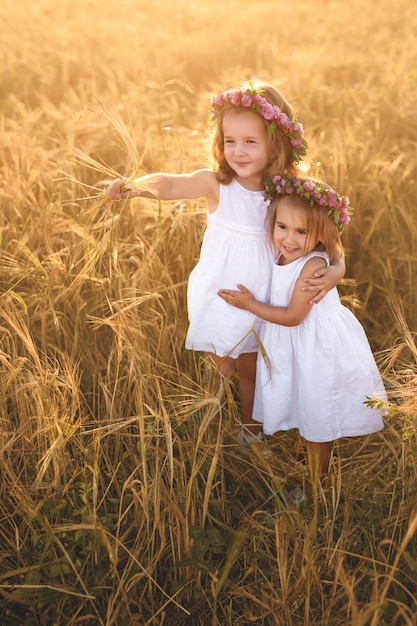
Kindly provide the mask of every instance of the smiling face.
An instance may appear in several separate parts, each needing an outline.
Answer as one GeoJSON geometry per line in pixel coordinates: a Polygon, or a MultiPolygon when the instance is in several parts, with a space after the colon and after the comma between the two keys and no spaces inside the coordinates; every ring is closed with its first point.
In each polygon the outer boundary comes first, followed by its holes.
{"type": "Polygon", "coordinates": [[[222,125],[224,140],[224,156],[230,168],[235,172],[237,180],[245,187],[252,190],[263,190],[265,174],[268,163],[269,145],[267,132],[264,122],[256,112],[241,110],[225,112],[222,125]]]}
{"type": "Polygon", "coordinates": [[[308,210],[304,205],[284,197],[277,204],[275,210],[275,218],[273,235],[274,241],[280,253],[280,264],[287,264],[307,254],[316,248],[318,241],[309,227],[308,210]]]}

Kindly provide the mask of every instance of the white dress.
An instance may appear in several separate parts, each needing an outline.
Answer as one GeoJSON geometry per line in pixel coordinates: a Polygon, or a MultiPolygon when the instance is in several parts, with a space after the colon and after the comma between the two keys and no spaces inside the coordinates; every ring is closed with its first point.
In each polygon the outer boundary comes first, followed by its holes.
{"type": "Polygon", "coordinates": [[[188,349],[215,353],[220,356],[229,356],[236,358],[239,354],[258,351],[258,346],[254,333],[250,332],[259,320],[253,314],[230,306],[217,293],[220,288],[235,289],[238,282],[248,287],[261,300],[267,300],[269,296],[271,276],[275,253],[268,234],[268,208],[263,191],[250,191],[241,186],[235,179],[229,185],[220,185],[218,207],[215,212],[208,214],[207,228],[203,239],[199,261],[190,275],[188,286],[188,313],[190,322],[185,345],[188,349]]]}
{"type": "MultiPolygon", "coordinates": [[[[302,437],[311,442],[327,442],[343,437],[369,434],[383,429],[383,411],[364,405],[367,397],[380,399],[386,401],[386,393],[366,335],[362,326],[353,314],[341,304],[336,287],[317,304],[313,305],[307,316],[299,326],[289,327],[266,322],[262,325],[261,338],[269,359],[269,365],[258,351],[257,372],[253,418],[263,424],[264,433],[270,435],[282,430],[297,428],[302,437]]],[[[277,306],[286,306],[289,302],[297,279],[306,261],[313,256],[328,257],[315,251],[287,265],[274,264],[270,303],[277,306]]]]}

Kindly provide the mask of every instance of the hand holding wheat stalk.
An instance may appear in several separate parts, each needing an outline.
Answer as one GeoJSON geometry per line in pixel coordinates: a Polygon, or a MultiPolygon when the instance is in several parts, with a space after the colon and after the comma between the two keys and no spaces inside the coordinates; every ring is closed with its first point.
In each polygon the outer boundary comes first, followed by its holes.
{"type": "Polygon", "coordinates": [[[126,178],[116,178],[108,187],[106,191],[107,197],[107,202],[111,204],[112,202],[124,199],[128,199],[139,195],[139,191],[135,185],[133,180],[126,178]]]}
{"type": "Polygon", "coordinates": [[[93,104],[89,108],[94,113],[104,116],[114,128],[121,143],[121,147],[127,156],[126,160],[132,164],[132,173],[129,178],[123,177],[116,171],[102,160],[94,157],[81,149],[71,146],[69,149],[72,155],[72,159],[78,164],[100,174],[104,178],[95,185],[91,185],[77,179],[63,171],[65,180],[87,189],[91,192],[79,198],[73,198],[63,202],[72,204],[76,202],[89,201],[89,206],[79,214],[87,213],[97,208],[108,209],[117,201],[134,197],[139,195],[135,190],[134,180],[143,173],[141,166],[143,158],[138,152],[129,130],[123,121],[115,114],[103,105],[93,104]],[[106,185],[110,186],[106,189],[102,189],[106,185]]]}

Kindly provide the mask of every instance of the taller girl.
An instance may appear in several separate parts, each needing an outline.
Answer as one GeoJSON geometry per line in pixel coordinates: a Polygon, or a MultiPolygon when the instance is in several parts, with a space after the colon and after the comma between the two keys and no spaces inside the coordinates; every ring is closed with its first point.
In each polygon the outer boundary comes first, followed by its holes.
{"type": "MultiPolygon", "coordinates": [[[[259,432],[259,423],[252,421],[252,414],[258,345],[255,333],[258,318],[250,312],[233,308],[217,295],[221,288],[234,289],[237,282],[244,282],[258,300],[268,301],[273,263],[276,254],[268,234],[268,207],[264,199],[265,179],[273,174],[298,175],[298,163],[307,151],[302,125],[294,120],[291,107],[278,90],[272,85],[250,81],[239,88],[219,93],[211,99],[210,120],[212,127],[212,143],[213,167],[180,175],[161,173],[150,174],[133,180],[117,179],[110,184],[107,190],[109,200],[116,200],[138,196],[166,200],[189,199],[205,197],[208,205],[208,220],[199,261],[190,276],[188,287],[188,305],[189,327],[186,339],[186,349],[204,352],[211,371],[212,390],[219,384],[219,376],[230,377],[234,370],[238,371],[242,420],[249,438],[259,432]]],[[[340,255],[329,268],[324,264],[311,278],[306,279],[305,290],[316,292],[312,302],[317,302],[343,277],[345,270],[344,257],[340,255]]]]}

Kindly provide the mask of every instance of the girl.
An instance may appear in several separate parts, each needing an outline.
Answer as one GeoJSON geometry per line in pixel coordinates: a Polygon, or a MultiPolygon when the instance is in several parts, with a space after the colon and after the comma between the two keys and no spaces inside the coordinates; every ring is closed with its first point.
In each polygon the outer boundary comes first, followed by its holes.
{"type": "MultiPolygon", "coordinates": [[[[368,407],[365,403],[367,397],[377,397],[386,403],[385,390],[363,328],[351,312],[341,304],[335,287],[313,308],[307,294],[299,288],[305,277],[313,274],[326,261],[342,248],[340,234],[351,213],[348,198],[340,196],[325,184],[314,180],[277,176],[267,182],[267,195],[271,200],[270,234],[279,252],[273,270],[270,304],[263,303],[245,286],[238,284],[238,290],[220,289],[219,294],[224,301],[265,320],[260,336],[268,358],[258,357],[253,419],[263,423],[264,434],[271,435],[281,430],[297,428],[306,441],[310,468],[320,479],[327,475],[330,460],[332,441],[341,437],[370,434],[383,428],[383,411],[368,407]]],[[[299,489],[290,493],[291,500],[298,497],[299,489]]]]}
{"type": "MultiPolygon", "coordinates": [[[[107,189],[108,199],[113,200],[140,196],[165,200],[189,199],[205,197],[208,205],[208,222],[202,245],[200,259],[190,276],[188,288],[189,327],[185,348],[204,352],[211,371],[211,390],[217,389],[222,376],[229,377],[236,368],[239,375],[239,390],[243,424],[253,425],[259,432],[259,424],[252,421],[252,414],[257,350],[258,346],[253,330],[257,317],[246,310],[235,311],[216,295],[221,286],[233,288],[240,275],[260,300],[265,300],[269,293],[272,263],[275,253],[268,235],[267,216],[268,208],[264,200],[264,186],[267,176],[276,171],[286,175],[298,174],[297,164],[306,151],[302,125],[293,120],[291,108],[279,91],[270,85],[250,82],[238,89],[225,91],[212,98],[211,103],[213,169],[201,169],[185,175],[155,173],[132,180],[118,179],[112,182],[107,189]]],[[[343,277],[345,270],[344,257],[340,255],[331,268],[316,267],[315,277],[307,277],[303,289],[316,292],[312,302],[316,302],[343,277]]]]}

